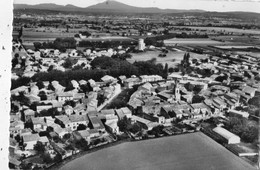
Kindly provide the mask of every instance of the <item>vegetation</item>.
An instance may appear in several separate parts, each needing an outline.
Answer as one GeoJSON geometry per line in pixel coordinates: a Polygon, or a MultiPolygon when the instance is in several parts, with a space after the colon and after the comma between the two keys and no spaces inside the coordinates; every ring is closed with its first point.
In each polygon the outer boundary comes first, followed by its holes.
{"type": "Polygon", "coordinates": [[[249,121],[244,118],[230,117],[230,121],[227,123],[226,123],[225,127],[233,133],[241,137],[241,139],[245,142],[251,143],[257,140],[258,140],[259,130],[257,126],[251,125],[247,122],[249,121]]]}
{"type": "Polygon", "coordinates": [[[38,141],[37,142],[34,146],[34,150],[39,154],[41,154],[45,152],[45,147],[42,142],[38,141]]]}
{"type": "Polygon", "coordinates": [[[44,49],[57,49],[62,52],[65,52],[66,50],[67,49],[74,48],[72,49],[76,48],[76,41],[73,37],[70,37],[66,38],[57,38],[53,41],[55,42],[46,42],[48,43],[44,42],[45,43],[35,42],[34,44],[35,50],[44,49]]]}

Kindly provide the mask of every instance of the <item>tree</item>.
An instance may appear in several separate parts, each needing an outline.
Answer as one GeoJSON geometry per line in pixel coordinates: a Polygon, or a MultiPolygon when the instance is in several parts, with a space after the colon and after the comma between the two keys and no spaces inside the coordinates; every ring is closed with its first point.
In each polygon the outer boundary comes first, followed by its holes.
{"type": "Polygon", "coordinates": [[[54,162],[58,162],[62,161],[62,155],[58,153],[57,153],[53,159],[54,162]]]}
{"type": "Polygon", "coordinates": [[[125,132],[129,130],[131,126],[131,119],[130,119],[125,116],[120,120],[119,120],[117,124],[119,128],[119,129],[121,132],[125,132]]]}
{"type": "Polygon", "coordinates": [[[254,107],[260,108],[260,96],[256,96],[254,97],[250,99],[249,98],[248,104],[251,105],[256,106],[254,107]]]}
{"type": "Polygon", "coordinates": [[[36,85],[37,85],[39,89],[43,89],[45,87],[42,81],[38,81],[36,85]]]}
{"type": "Polygon", "coordinates": [[[45,147],[42,142],[38,141],[37,142],[34,146],[34,150],[38,153],[40,153],[40,154],[45,152],[45,147]]]}
{"type": "Polygon", "coordinates": [[[43,153],[41,156],[42,159],[44,163],[49,164],[53,162],[53,161],[49,153],[43,153]]]}
{"type": "Polygon", "coordinates": [[[14,68],[19,62],[19,54],[17,52],[14,56],[14,58],[12,60],[12,68],[14,68]]]}
{"type": "Polygon", "coordinates": [[[259,129],[257,127],[251,126],[247,126],[242,133],[241,137],[243,141],[250,143],[255,142],[253,141],[258,140],[259,136],[258,137],[259,131],[258,133],[259,129]]]}
{"type": "Polygon", "coordinates": [[[70,133],[65,133],[67,134],[64,134],[63,138],[64,140],[68,140],[71,136],[70,133]]]}
{"type": "Polygon", "coordinates": [[[37,51],[42,48],[42,44],[39,42],[35,42],[33,43],[34,45],[35,51],[37,51]]]}
{"type": "Polygon", "coordinates": [[[142,128],[138,123],[134,123],[129,130],[130,131],[135,134],[138,132],[139,132],[143,129],[142,128]]]}
{"type": "Polygon", "coordinates": [[[206,99],[202,96],[196,95],[194,95],[192,99],[192,103],[200,103],[204,101],[206,99]]]}
{"type": "Polygon", "coordinates": [[[44,91],[40,91],[38,95],[41,99],[42,100],[47,100],[47,96],[45,92],[44,91]]]}
{"type": "Polygon", "coordinates": [[[65,91],[70,91],[74,89],[75,89],[72,83],[70,81],[64,91],[67,92],[65,91]]]}
{"type": "Polygon", "coordinates": [[[12,103],[11,104],[11,112],[15,113],[19,111],[19,107],[16,105],[12,103]]]}
{"type": "Polygon", "coordinates": [[[86,125],[82,124],[79,124],[77,128],[77,131],[84,130],[86,130],[87,126],[86,128],[86,125]]]}
{"type": "Polygon", "coordinates": [[[63,63],[63,67],[66,68],[72,68],[73,63],[72,62],[70,58],[65,59],[65,62],[63,63]]]}

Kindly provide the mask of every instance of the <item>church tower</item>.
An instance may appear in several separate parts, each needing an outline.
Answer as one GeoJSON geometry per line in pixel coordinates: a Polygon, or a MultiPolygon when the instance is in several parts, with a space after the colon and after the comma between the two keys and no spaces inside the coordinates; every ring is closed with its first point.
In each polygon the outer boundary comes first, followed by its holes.
{"type": "Polygon", "coordinates": [[[175,95],[176,101],[180,101],[181,97],[179,85],[177,80],[175,83],[175,95]]]}

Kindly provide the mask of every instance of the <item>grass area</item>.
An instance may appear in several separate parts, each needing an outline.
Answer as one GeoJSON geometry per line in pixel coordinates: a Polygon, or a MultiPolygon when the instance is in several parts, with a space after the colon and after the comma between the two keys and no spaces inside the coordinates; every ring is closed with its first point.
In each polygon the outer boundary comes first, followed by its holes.
{"type": "MultiPolygon", "coordinates": [[[[163,65],[165,65],[167,62],[170,69],[170,67],[175,67],[176,65],[180,63],[183,58],[183,57],[186,52],[184,51],[169,51],[166,56],[167,57],[158,57],[161,52],[162,51],[156,50],[152,51],[148,51],[139,53],[131,53],[132,57],[131,59],[126,59],[131,63],[132,63],[136,61],[145,61],[150,60],[154,58],[156,58],[156,62],[157,64],[160,63],[163,65]]],[[[206,56],[204,55],[194,53],[190,53],[191,59],[195,58],[197,59],[206,58],[206,56]]]]}
{"type": "Polygon", "coordinates": [[[85,155],[65,165],[60,168],[64,170],[75,169],[80,170],[86,169],[90,170],[95,169],[125,169],[123,170],[145,169],[149,170],[166,169],[182,170],[187,169],[200,170],[204,169],[225,170],[249,170],[254,169],[251,165],[238,157],[237,157],[220,145],[202,133],[201,132],[189,134],[169,137],[167,138],[158,138],[158,139],[124,143],[119,145],[103,149],[93,153],[85,155]]]}

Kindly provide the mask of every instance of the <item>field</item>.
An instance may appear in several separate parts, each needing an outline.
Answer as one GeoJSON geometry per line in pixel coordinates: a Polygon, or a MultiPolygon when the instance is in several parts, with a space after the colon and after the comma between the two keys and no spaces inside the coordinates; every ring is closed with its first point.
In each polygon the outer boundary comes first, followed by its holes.
{"type": "Polygon", "coordinates": [[[198,39],[186,38],[188,39],[183,38],[177,39],[179,38],[171,38],[173,39],[164,40],[164,44],[167,45],[176,45],[174,44],[183,45],[223,45],[224,43],[219,41],[215,41],[210,39],[198,39]]]}
{"type": "MultiPolygon", "coordinates": [[[[162,63],[160,64],[165,65],[167,62],[169,67],[174,67],[178,64],[179,64],[181,60],[182,60],[185,53],[184,51],[170,51],[168,52],[166,57],[158,57],[159,53],[160,54],[162,53],[158,50],[154,51],[149,51],[138,53],[131,53],[132,56],[134,56],[130,59],[126,59],[131,63],[133,63],[135,61],[145,61],[153,59],[151,58],[156,58],[157,63],[162,63]]],[[[194,53],[190,53],[191,59],[194,58],[199,59],[203,58],[207,58],[205,57],[207,56],[194,53]]]]}
{"type": "Polygon", "coordinates": [[[194,133],[192,134],[188,134],[151,140],[128,143],[125,143],[98,151],[90,154],[85,155],[66,164],[59,169],[66,170],[76,169],[79,170],[113,170],[111,169],[120,170],[159,170],[157,169],[166,170],[231,170],[253,170],[254,168],[246,162],[233,154],[217,143],[208,137],[201,133],[194,133]]]}
{"type": "Polygon", "coordinates": [[[201,30],[213,31],[211,30],[226,32],[240,33],[243,34],[243,33],[245,34],[249,34],[260,35],[260,30],[254,30],[244,29],[246,30],[233,28],[215,27],[196,27],[184,26],[180,26],[182,27],[201,30]]]}

